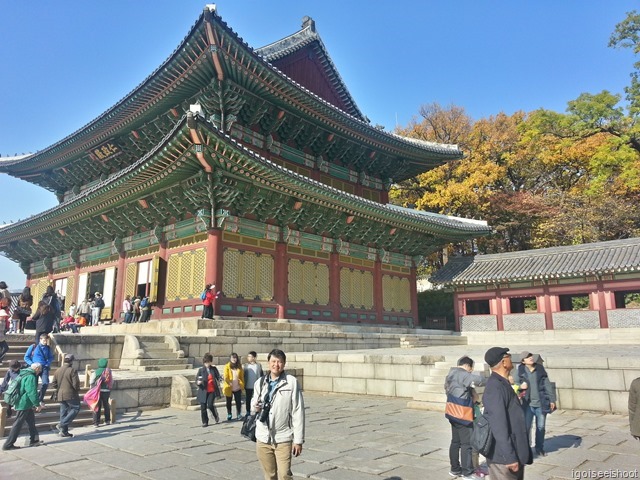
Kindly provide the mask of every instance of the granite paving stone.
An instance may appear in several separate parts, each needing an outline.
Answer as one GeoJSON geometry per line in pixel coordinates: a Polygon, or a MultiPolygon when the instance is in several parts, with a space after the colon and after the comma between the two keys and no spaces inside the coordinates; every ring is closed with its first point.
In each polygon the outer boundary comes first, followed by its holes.
{"type": "MultiPolygon", "coordinates": [[[[255,453],[255,445],[239,435],[240,422],[223,422],[205,429],[199,426],[196,413],[169,408],[122,415],[117,424],[98,428],[77,427],[73,439],[64,440],[51,432],[41,433],[44,446],[0,453],[0,478],[85,479],[88,471],[100,479],[196,480],[203,478],[256,480],[263,477],[255,453]]],[[[442,413],[406,409],[407,400],[305,392],[305,402],[307,410],[306,440],[301,457],[294,459],[292,470],[296,479],[329,480],[404,480],[447,479],[449,467],[448,454],[450,427],[442,413]]],[[[562,411],[547,418],[547,457],[538,457],[526,470],[526,480],[573,479],[572,470],[591,468],[595,470],[629,469],[640,464],[640,443],[629,437],[627,416],[573,411],[562,411]]],[[[28,439],[23,434],[17,445],[23,445],[28,439]]]]}

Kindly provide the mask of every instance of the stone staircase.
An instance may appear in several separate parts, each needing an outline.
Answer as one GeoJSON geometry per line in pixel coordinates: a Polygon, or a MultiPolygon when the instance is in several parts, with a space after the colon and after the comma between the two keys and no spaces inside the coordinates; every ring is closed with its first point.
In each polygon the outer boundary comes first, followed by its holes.
{"type": "Polygon", "coordinates": [[[184,353],[180,348],[178,340],[174,337],[167,335],[143,335],[139,336],[127,335],[119,368],[134,371],[170,371],[179,370],[183,371],[193,369],[193,362],[188,358],[184,358],[184,353]]]}
{"type": "MultiPolygon", "coordinates": [[[[450,359],[445,357],[445,361],[439,361],[434,363],[429,372],[429,376],[424,377],[424,383],[418,386],[418,392],[414,395],[413,400],[409,401],[407,405],[410,408],[445,412],[446,395],[444,389],[445,379],[451,368],[457,366],[457,359],[450,359]]],[[[476,362],[474,373],[479,373],[486,378],[491,373],[485,363],[476,362]]],[[[476,391],[481,395],[485,387],[477,387],[476,391]]]]}
{"type": "MultiPolygon", "coordinates": [[[[4,379],[10,365],[13,360],[18,360],[22,362],[29,346],[33,344],[33,335],[7,335],[6,338],[10,349],[0,366],[0,379],[4,379]]],[[[48,388],[45,398],[45,408],[39,413],[35,414],[36,422],[36,426],[39,431],[45,431],[54,430],[60,419],[59,408],[59,403],[50,400],[50,396],[54,389],[48,388]]],[[[0,401],[0,437],[6,437],[8,434],[15,420],[15,412],[11,417],[7,417],[7,405],[2,401],[0,401]]],[[[86,405],[81,404],[81,408],[79,413],[73,422],[71,428],[86,425],[93,424],[92,411],[88,409],[86,405]]],[[[79,372],[81,385],[80,394],[81,399],[85,392],[90,388],[84,386],[84,372],[79,372]]],[[[50,371],[50,379],[52,380],[55,372],[60,365],[58,360],[52,364],[50,371]]],[[[28,432],[28,428],[25,422],[22,433],[28,432]]],[[[51,347],[55,350],[55,346],[52,342],[51,347]]],[[[59,352],[56,352],[56,357],[58,357],[59,352]]]]}
{"type": "Polygon", "coordinates": [[[436,334],[431,333],[433,331],[425,330],[423,331],[427,333],[423,333],[412,335],[400,336],[400,348],[416,348],[432,346],[449,345],[467,345],[467,338],[455,332],[445,331],[440,331],[436,334]]]}

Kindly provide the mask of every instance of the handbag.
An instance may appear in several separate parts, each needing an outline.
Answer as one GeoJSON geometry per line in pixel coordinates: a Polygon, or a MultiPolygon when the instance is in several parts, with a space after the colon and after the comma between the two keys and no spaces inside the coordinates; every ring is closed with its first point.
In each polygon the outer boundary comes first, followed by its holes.
{"type": "Polygon", "coordinates": [[[28,316],[32,314],[32,310],[30,307],[18,306],[17,306],[15,310],[18,315],[24,315],[28,316]]]}
{"type": "Polygon", "coordinates": [[[258,413],[255,413],[245,416],[241,430],[241,435],[245,438],[254,442],[256,442],[256,434],[255,434],[257,418],[259,414],[258,413]]]}
{"type": "Polygon", "coordinates": [[[97,412],[98,406],[100,399],[100,390],[102,383],[102,375],[97,382],[95,386],[85,393],[83,397],[83,402],[87,404],[87,405],[92,411],[97,412]]]}
{"type": "Polygon", "coordinates": [[[447,394],[447,401],[445,407],[445,417],[451,421],[460,424],[468,426],[473,424],[474,418],[474,414],[473,401],[471,397],[467,399],[447,394]]]}

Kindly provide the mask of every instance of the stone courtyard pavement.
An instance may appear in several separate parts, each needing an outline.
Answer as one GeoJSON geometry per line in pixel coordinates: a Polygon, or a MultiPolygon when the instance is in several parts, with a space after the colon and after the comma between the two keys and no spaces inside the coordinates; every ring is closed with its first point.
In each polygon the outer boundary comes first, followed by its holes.
{"type": "MultiPolygon", "coordinates": [[[[99,428],[81,427],[72,429],[75,438],[63,439],[52,433],[41,434],[44,446],[0,452],[0,480],[34,478],[44,480],[67,479],[138,479],[170,480],[229,479],[258,480],[262,478],[253,443],[239,436],[240,422],[225,422],[202,429],[199,413],[168,408],[119,416],[116,424],[99,428]]],[[[450,428],[442,413],[406,409],[407,400],[347,395],[306,393],[307,428],[305,445],[301,456],[294,461],[292,470],[296,479],[309,478],[317,480],[413,480],[449,478],[448,451],[450,428]]],[[[622,478],[637,478],[640,465],[640,443],[629,436],[627,416],[570,411],[559,411],[548,417],[546,457],[536,459],[533,465],[527,467],[525,479],[558,479],[583,478],[590,472],[591,478],[622,478]]],[[[16,444],[22,447],[29,439],[23,435],[16,444]]],[[[221,418],[226,417],[224,408],[219,409],[221,418]]]]}

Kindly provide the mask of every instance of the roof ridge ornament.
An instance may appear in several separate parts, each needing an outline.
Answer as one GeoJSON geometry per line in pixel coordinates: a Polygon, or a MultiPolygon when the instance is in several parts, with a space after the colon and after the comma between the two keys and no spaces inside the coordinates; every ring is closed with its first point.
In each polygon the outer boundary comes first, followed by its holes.
{"type": "Polygon", "coordinates": [[[316,31],[315,25],[315,21],[309,16],[304,16],[302,19],[302,29],[309,28],[310,28],[311,31],[315,33],[316,31]]]}

